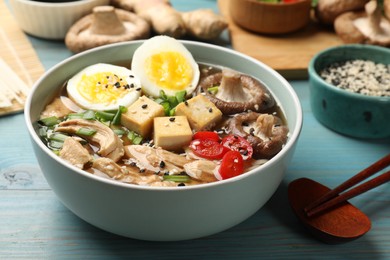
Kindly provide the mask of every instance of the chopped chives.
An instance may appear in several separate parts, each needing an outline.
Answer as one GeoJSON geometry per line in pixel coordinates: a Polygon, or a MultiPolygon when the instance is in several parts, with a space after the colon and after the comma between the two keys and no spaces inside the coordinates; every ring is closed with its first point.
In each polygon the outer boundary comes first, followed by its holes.
{"type": "Polygon", "coordinates": [[[49,147],[53,149],[61,149],[63,145],[63,142],[52,140],[49,142],[49,147]]]}
{"type": "Polygon", "coordinates": [[[39,121],[46,126],[53,126],[59,123],[60,122],[59,118],[55,116],[51,116],[51,117],[44,118],[39,121]]]}
{"type": "Polygon", "coordinates": [[[71,113],[67,115],[67,118],[70,119],[79,119],[83,118],[83,114],[81,113],[71,113]]]}
{"type": "Polygon", "coordinates": [[[182,91],[180,91],[175,94],[175,96],[177,100],[178,103],[180,103],[184,101],[185,101],[186,93],[186,91],[184,90],[182,91]]]}
{"type": "Polygon", "coordinates": [[[46,137],[47,135],[47,131],[45,127],[40,127],[38,131],[38,135],[41,137],[46,137]]]}
{"type": "Polygon", "coordinates": [[[112,121],[115,115],[115,114],[102,111],[98,111],[96,112],[96,116],[99,120],[100,119],[104,121],[112,121]]]}
{"type": "Polygon", "coordinates": [[[91,136],[95,134],[97,131],[94,129],[83,127],[79,128],[76,132],[76,134],[81,135],[87,136],[91,136]]]}
{"type": "Polygon", "coordinates": [[[215,87],[211,87],[206,90],[211,94],[214,95],[218,93],[218,90],[219,86],[213,86],[215,87]]]}
{"type": "Polygon", "coordinates": [[[49,138],[51,140],[56,141],[63,142],[70,136],[60,133],[54,133],[50,135],[49,138]]]}
{"type": "Polygon", "coordinates": [[[119,106],[119,108],[116,112],[113,118],[112,123],[114,125],[120,125],[121,123],[121,114],[124,112],[126,112],[127,108],[123,106],[119,106]]]}
{"type": "Polygon", "coordinates": [[[188,182],[190,181],[190,177],[187,175],[163,175],[163,179],[169,181],[184,183],[184,182],[188,182]]]}
{"type": "Polygon", "coordinates": [[[120,136],[125,134],[127,132],[125,130],[121,129],[113,129],[113,131],[115,134],[120,136]]]}
{"type": "Polygon", "coordinates": [[[91,110],[87,110],[84,114],[83,112],[82,118],[88,120],[96,119],[95,118],[95,112],[91,110]]]}
{"type": "Polygon", "coordinates": [[[132,141],[133,144],[137,145],[141,143],[143,138],[140,136],[136,136],[132,141]]]}

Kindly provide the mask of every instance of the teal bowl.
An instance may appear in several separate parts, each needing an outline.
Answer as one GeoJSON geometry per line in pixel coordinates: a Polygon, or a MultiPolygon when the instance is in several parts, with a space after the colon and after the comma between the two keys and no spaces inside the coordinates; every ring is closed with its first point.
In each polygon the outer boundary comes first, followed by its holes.
{"type": "Polygon", "coordinates": [[[376,63],[390,64],[390,49],[371,45],[352,44],[329,48],[322,51],[315,55],[310,62],[308,67],[310,91],[310,100],[312,111],[317,120],[325,126],[341,134],[358,138],[390,138],[390,97],[369,96],[345,90],[328,83],[320,77],[320,72],[326,67],[336,62],[341,62],[355,59],[372,61],[376,63]]]}

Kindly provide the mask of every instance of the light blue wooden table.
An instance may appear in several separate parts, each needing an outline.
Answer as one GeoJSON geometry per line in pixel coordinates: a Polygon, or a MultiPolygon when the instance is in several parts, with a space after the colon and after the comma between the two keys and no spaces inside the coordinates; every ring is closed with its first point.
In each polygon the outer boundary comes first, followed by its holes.
{"type": "MultiPolygon", "coordinates": [[[[292,180],[302,177],[309,177],[330,187],[334,187],[381,157],[390,152],[390,140],[359,140],[343,136],[329,130],[317,122],[310,109],[309,100],[308,80],[290,81],[301,101],[304,113],[304,123],[301,136],[294,156],[284,179],[276,193],[264,207],[246,221],[224,232],[208,237],[189,241],[162,243],[141,241],[120,237],[100,230],[79,219],[60,203],[44,179],[33,153],[22,113],[0,118],[0,259],[48,259],[71,258],[81,259],[96,258],[108,259],[112,258],[151,259],[216,259],[221,258],[240,259],[269,259],[390,259],[390,184],[386,184],[350,201],[372,218],[372,228],[366,235],[355,241],[340,245],[327,245],[312,238],[298,222],[288,205],[287,186],[292,180]]],[[[29,37],[46,70],[71,55],[62,42],[47,41],[29,37]]],[[[177,9],[184,10],[207,7],[218,10],[216,2],[211,0],[176,0],[172,2],[177,9]]],[[[228,39],[227,33],[223,38],[228,39]]]]}

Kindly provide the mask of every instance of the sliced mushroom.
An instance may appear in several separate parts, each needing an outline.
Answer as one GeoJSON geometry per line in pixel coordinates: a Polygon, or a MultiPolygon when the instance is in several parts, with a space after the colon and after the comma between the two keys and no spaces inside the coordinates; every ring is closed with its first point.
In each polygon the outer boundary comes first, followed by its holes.
{"type": "Polygon", "coordinates": [[[206,77],[200,84],[200,88],[204,92],[206,97],[216,105],[221,110],[223,114],[228,115],[244,112],[249,110],[258,112],[262,112],[274,106],[275,102],[271,94],[264,85],[254,78],[229,69],[223,69],[221,73],[217,73],[206,77]],[[208,90],[216,86],[218,86],[218,90],[216,94],[208,90]]]}
{"type": "Polygon", "coordinates": [[[68,133],[78,135],[78,130],[82,128],[88,128],[96,130],[96,133],[91,136],[81,135],[80,136],[95,144],[99,145],[99,154],[104,157],[107,157],[111,159],[116,162],[124,155],[124,151],[122,142],[120,139],[110,128],[96,120],[73,119],[67,121],[61,122],[55,130],[55,131],[68,133]]]}
{"type": "Polygon", "coordinates": [[[52,117],[50,116],[55,116],[59,118],[63,117],[67,115],[72,112],[62,101],[60,98],[55,98],[51,103],[46,106],[44,110],[41,114],[41,118],[52,117]]]}
{"type": "Polygon", "coordinates": [[[383,14],[381,6],[376,1],[372,0],[365,5],[365,12],[348,12],[343,14],[336,18],[334,26],[336,32],[343,41],[347,43],[364,43],[385,46],[390,46],[390,22],[383,14]]]}
{"type": "Polygon", "coordinates": [[[176,184],[169,182],[162,184],[162,178],[152,172],[144,172],[140,173],[139,170],[134,170],[137,168],[131,166],[123,167],[119,165],[112,160],[108,158],[97,158],[93,163],[92,167],[97,170],[109,176],[110,177],[123,182],[140,185],[161,186],[176,186],[176,184]]]}
{"type": "Polygon", "coordinates": [[[63,146],[59,153],[60,157],[75,166],[81,169],[83,169],[86,164],[92,161],[92,157],[87,149],[85,148],[75,138],[70,137],[65,139],[63,146]]]}
{"type": "Polygon", "coordinates": [[[72,51],[76,53],[95,47],[118,42],[147,38],[150,34],[150,24],[142,18],[133,13],[110,6],[98,6],[93,9],[93,13],[82,18],[73,25],[69,30],[65,38],[66,46],[72,51]]]}
{"type": "Polygon", "coordinates": [[[276,116],[268,114],[261,114],[253,112],[236,115],[236,116],[229,120],[228,129],[232,134],[241,136],[248,140],[252,145],[254,151],[253,158],[258,159],[264,159],[271,158],[279,152],[287,141],[288,133],[288,127],[282,124],[282,120],[276,116]]]}
{"type": "Polygon", "coordinates": [[[129,145],[124,147],[126,156],[132,158],[136,160],[135,162],[139,165],[139,168],[143,168],[155,172],[168,172],[178,174],[184,170],[184,165],[192,161],[183,156],[164,150],[160,148],[156,148],[140,145],[129,145]]]}
{"type": "Polygon", "coordinates": [[[217,179],[214,174],[214,172],[218,166],[217,162],[206,160],[197,160],[192,162],[191,162],[184,165],[184,169],[187,174],[191,177],[200,181],[208,183],[217,181],[217,179]]]}

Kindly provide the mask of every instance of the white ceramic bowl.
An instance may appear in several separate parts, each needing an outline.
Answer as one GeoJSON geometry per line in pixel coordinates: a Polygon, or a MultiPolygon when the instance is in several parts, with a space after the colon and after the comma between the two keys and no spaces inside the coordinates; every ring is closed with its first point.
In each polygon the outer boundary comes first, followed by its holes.
{"type": "Polygon", "coordinates": [[[52,100],[58,89],[66,80],[86,66],[100,62],[115,63],[129,59],[142,41],[120,43],[99,47],[73,56],[55,66],[44,74],[36,83],[26,103],[25,110],[25,118],[35,153],[43,173],[49,184],[63,204],[78,216],[93,225],[110,232],[128,237],[145,240],[168,241],[191,239],[211,235],[237,225],[259,210],[275,192],[284,176],[285,171],[293,154],[302,127],[302,113],[299,99],[289,83],[275,71],[254,59],[229,49],[205,43],[182,41],[198,62],[221,65],[249,74],[262,80],[269,88],[284,111],[290,132],[288,141],[282,151],[264,165],[242,175],[223,181],[195,186],[177,187],[148,187],[126,184],[99,177],[83,171],[64,162],[46,147],[37,135],[34,125],[45,105],[52,100]]]}
{"type": "Polygon", "coordinates": [[[22,30],[31,35],[47,39],[59,40],[64,39],[67,32],[72,25],[78,20],[84,16],[92,12],[93,7],[103,5],[108,5],[111,0],[85,0],[56,2],[44,2],[28,0],[9,0],[12,12],[15,18],[22,30]]]}

